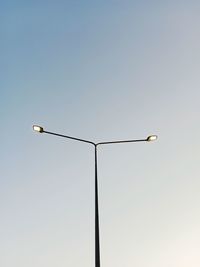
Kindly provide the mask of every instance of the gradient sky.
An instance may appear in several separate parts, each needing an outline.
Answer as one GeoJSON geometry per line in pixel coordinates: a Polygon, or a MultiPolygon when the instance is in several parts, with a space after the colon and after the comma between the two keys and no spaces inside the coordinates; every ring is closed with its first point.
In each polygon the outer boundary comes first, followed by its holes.
{"type": "Polygon", "coordinates": [[[159,140],[154,143],[144,143],[106,146],[99,149],[99,179],[101,254],[102,267],[133,267],[200,267],[200,178],[199,164],[200,146],[199,142],[200,130],[199,118],[200,112],[200,75],[200,1],[88,1],[13,1],[0,1],[0,73],[1,138],[0,185],[0,266],[7,267],[81,267],[94,267],[94,149],[88,145],[46,135],[40,135],[32,132],[32,124],[43,125],[47,130],[96,141],[123,139],[143,138],[152,133],[158,134],[159,140]]]}

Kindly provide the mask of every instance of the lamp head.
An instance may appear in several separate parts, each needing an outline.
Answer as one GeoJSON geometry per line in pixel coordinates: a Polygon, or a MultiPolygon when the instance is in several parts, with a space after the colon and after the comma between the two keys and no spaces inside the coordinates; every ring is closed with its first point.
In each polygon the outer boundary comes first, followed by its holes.
{"type": "Polygon", "coordinates": [[[148,142],[157,140],[158,136],[156,135],[151,135],[147,137],[146,141],[148,141],[148,142]]]}
{"type": "Polygon", "coordinates": [[[41,126],[35,125],[33,125],[33,130],[37,132],[42,133],[44,132],[44,130],[41,126]]]}

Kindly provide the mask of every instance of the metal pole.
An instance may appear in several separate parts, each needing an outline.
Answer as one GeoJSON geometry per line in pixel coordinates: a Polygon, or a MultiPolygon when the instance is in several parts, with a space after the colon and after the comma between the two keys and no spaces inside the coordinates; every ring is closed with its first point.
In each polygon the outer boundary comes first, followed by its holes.
{"type": "Polygon", "coordinates": [[[98,199],[98,185],[97,168],[97,145],[95,145],[95,267],[100,267],[100,248],[99,231],[99,216],[98,199]]]}
{"type": "Polygon", "coordinates": [[[120,143],[139,142],[149,141],[156,140],[157,136],[151,136],[147,137],[147,139],[129,140],[121,140],[115,141],[103,142],[95,143],[91,141],[70,136],[59,134],[47,131],[44,130],[43,127],[35,125],[33,125],[33,129],[38,132],[40,133],[44,133],[57,136],[66,138],[82,142],[88,143],[94,145],[95,149],[95,267],[100,267],[100,247],[99,228],[99,216],[98,197],[98,190],[97,163],[97,146],[100,145],[115,144],[120,143]]]}

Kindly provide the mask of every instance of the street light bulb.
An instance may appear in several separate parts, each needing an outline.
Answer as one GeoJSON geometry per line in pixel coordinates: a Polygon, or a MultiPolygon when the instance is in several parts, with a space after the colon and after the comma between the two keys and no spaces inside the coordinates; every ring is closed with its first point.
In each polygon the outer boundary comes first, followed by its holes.
{"type": "Polygon", "coordinates": [[[33,125],[33,130],[37,132],[42,133],[44,131],[42,127],[41,126],[33,125]]]}
{"type": "Polygon", "coordinates": [[[152,135],[147,137],[147,141],[153,141],[157,140],[158,136],[157,138],[157,135],[152,135]]]}

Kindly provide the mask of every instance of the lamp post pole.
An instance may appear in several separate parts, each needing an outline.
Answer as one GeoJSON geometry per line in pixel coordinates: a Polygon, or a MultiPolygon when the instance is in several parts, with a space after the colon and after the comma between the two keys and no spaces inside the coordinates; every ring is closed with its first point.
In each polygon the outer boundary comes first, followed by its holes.
{"type": "Polygon", "coordinates": [[[103,142],[95,143],[91,141],[74,137],[69,136],[56,133],[47,131],[43,129],[43,127],[35,125],[33,125],[33,130],[40,133],[44,133],[69,139],[86,143],[93,145],[95,149],[95,267],[100,267],[100,243],[99,224],[99,213],[98,194],[98,146],[102,145],[115,144],[125,143],[142,142],[146,142],[153,141],[157,139],[157,136],[155,135],[148,136],[146,139],[128,140],[113,141],[107,142],[103,142]]]}
{"type": "Polygon", "coordinates": [[[97,158],[97,145],[95,145],[95,267],[100,267],[100,248],[99,231],[99,213],[98,196],[98,174],[97,172],[98,168],[97,163],[98,165],[97,158]]]}

